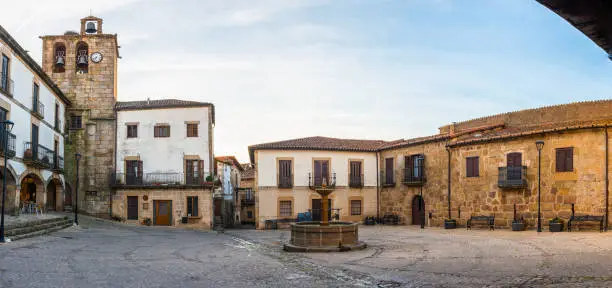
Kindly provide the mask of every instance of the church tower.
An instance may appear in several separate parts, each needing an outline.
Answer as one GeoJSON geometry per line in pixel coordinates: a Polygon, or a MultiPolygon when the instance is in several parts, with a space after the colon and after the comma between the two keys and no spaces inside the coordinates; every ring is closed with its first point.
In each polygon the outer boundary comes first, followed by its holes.
{"type": "Polygon", "coordinates": [[[80,20],[80,31],[68,31],[61,35],[42,36],[43,45],[42,68],[51,77],[73,104],[67,111],[66,129],[68,136],[65,147],[65,182],[69,185],[70,197],[74,206],[76,182],[76,164],[75,153],[80,153],[79,169],[78,210],[104,217],[110,215],[112,198],[109,180],[114,169],[115,139],[116,132],[114,107],[117,99],[117,63],[119,59],[117,34],[104,34],[103,29],[103,19],[90,16],[80,20]]]}

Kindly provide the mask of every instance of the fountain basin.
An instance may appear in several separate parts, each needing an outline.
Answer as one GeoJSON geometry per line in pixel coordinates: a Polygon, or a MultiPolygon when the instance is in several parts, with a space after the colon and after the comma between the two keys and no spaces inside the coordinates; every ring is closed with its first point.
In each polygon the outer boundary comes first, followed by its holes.
{"type": "Polygon", "coordinates": [[[367,247],[365,243],[358,240],[358,223],[346,222],[329,222],[329,226],[321,226],[321,222],[300,222],[291,225],[291,238],[290,242],[284,245],[284,250],[290,252],[333,252],[357,250],[363,249],[367,247]]]}

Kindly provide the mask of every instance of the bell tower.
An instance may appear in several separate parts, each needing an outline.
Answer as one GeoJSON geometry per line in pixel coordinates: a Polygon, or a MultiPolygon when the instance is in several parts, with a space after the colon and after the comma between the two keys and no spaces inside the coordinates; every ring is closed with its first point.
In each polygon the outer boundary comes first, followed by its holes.
{"type": "Polygon", "coordinates": [[[110,173],[114,171],[115,135],[115,117],[114,108],[117,97],[117,63],[119,58],[119,48],[116,34],[104,34],[103,29],[103,19],[92,16],[80,19],[80,31],[67,30],[63,35],[53,35],[41,36],[43,43],[42,68],[51,77],[73,104],[67,111],[64,131],[67,136],[65,148],[65,181],[71,193],[65,197],[72,197],[72,203],[75,203],[76,167],[75,153],[81,154],[79,169],[78,210],[104,217],[110,215],[112,197],[109,185],[110,173]]]}

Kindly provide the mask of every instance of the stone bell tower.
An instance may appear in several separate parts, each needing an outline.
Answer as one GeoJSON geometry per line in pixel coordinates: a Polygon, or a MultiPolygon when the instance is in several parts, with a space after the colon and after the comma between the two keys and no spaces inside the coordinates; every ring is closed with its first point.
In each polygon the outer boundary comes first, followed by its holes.
{"type": "Polygon", "coordinates": [[[103,19],[90,16],[80,19],[80,31],[68,31],[61,35],[42,36],[43,44],[42,68],[51,77],[73,104],[67,111],[65,132],[67,136],[65,148],[65,180],[70,192],[71,205],[75,205],[76,165],[75,153],[82,154],[79,165],[78,209],[82,211],[104,217],[110,215],[112,196],[109,184],[110,174],[114,169],[115,137],[116,133],[114,108],[117,97],[117,63],[119,59],[117,34],[104,34],[103,29],[103,19]]]}

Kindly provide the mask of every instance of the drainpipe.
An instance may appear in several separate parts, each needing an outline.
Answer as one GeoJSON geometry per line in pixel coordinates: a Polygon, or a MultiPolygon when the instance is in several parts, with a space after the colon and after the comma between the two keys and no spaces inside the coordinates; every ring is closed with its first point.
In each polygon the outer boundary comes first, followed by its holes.
{"type": "Polygon", "coordinates": [[[451,217],[451,149],[448,145],[446,148],[448,153],[448,175],[447,180],[448,190],[447,194],[448,202],[448,218],[450,221],[451,217]]]}
{"type": "Polygon", "coordinates": [[[380,176],[379,169],[379,152],[376,152],[376,177],[377,201],[377,218],[380,218],[380,195],[379,174],[380,176]]]}
{"type": "Polygon", "coordinates": [[[608,140],[608,129],[607,124],[604,128],[605,142],[605,178],[604,176],[605,182],[605,219],[604,230],[607,231],[608,229],[608,224],[609,204],[609,185],[608,166],[609,162],[608,157],[608,145],[609,147],[608,140]]]}

